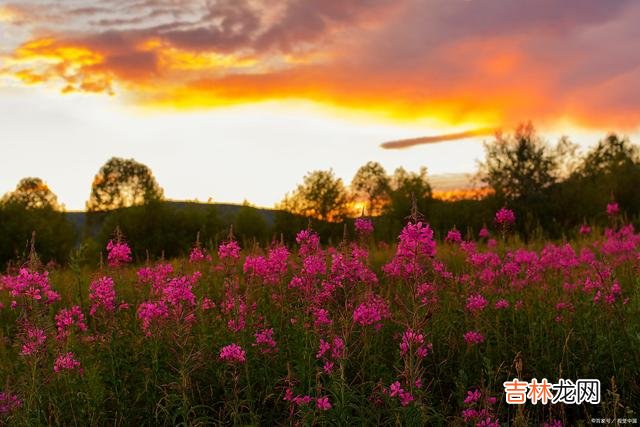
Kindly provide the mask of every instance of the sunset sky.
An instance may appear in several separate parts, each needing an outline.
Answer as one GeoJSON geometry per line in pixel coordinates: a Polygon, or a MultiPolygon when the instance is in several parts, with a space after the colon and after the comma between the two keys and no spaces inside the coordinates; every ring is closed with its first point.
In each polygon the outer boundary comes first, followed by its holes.
{"type": "Polygon", "coordinates": [[[564,133],[585,147],[614,130],[629,135],[635,143],[640,139],[640,2],[617,0],[554,1],[550,0],[113,0],[0,0],[0,193],[11,190],[22,176],[39,176],[46,181],[68,209],[83,209],[96,170],[111,156],[132,157],[150,166],[168,198],[242,202],[243,198],[262,206],[271,206],[296,185],[308,170],[331,168],[348,183],[360,164],[377,159],[391,172],[399,165],[411,170],[425,164],[431,174],[473,172],[482,152],[485,129],[510,128],[528,119],[552,142],[564,133]],[[402,149],[383,149],[382,142],[429,136],[428,143],[402,149]]]}

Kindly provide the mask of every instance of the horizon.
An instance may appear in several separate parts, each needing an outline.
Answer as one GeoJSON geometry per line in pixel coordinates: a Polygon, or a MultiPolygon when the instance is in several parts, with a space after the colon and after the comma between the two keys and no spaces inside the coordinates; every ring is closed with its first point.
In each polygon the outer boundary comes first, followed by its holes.
{"type": "Polygon", "coordinates": [[[585,149],[612,132],[628,135],[632,142],[640,140],[640,84],[635,58],[640,4],[628,1],[603,2],[589,1],[579,8],[552,2],[540,8],[537,2],[523,1],[516,5],[499,0],[451,1],[422,0],[341,2],[332,0],[303,2],[291,0],[275,4],[257,1],[170,2],[29,0],[20,2],[0,0],[0,142],[4,153],[0,167],[0,194],[13,190],[20,179],[29,175],[44,179],[68,210],[83,211],[94,175],[110,156],[134,158],[150,167],[169,199],[243,203],[270,208],[295,188],[308,171],[332,169],[348,185],[356,170],[367,161],[379,161],[390,174],[399,166],[411,171],[426,165],[430,178],[475,173],[490,128],[510,132],[519,123],[531,120],[544,138],[553,144],[564,134],[585,149]]]}

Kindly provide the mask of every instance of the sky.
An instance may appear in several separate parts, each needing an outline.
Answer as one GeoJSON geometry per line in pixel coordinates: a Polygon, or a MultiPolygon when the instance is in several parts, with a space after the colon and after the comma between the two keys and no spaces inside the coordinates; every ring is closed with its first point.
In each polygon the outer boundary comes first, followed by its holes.
{"type": "Polygon", "coordinates": [[[236,202],[247,200],[259,206],[272,206],[299,183],[307,171],[330,168],[348,183],[359,166],[370,160],[378,161],[390,172],[400,166],[415,170],[424,164],[432,175],[473,173],[483,154],[482,141],[490,139],[489,129],[511,129],[529,119],[551,143],[564,134],[586,148],[613,130],[640,139],[640,2],[629,0],[583,0],[579,2],[544,0],[59,0],[0,0],[0,194],[11,190],[22,176],[42,177],[69,210],[83,209],[94,174],[110,156],[131,157],[150,166],[169,199],[236,202]]]}

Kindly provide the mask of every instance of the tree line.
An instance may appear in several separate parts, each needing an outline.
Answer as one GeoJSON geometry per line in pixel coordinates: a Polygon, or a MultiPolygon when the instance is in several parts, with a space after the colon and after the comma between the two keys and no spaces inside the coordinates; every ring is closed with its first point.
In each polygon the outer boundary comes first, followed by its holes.
{"type": "Polygon", "coordinates": [[[275,239],[291,242],[299,229],[311,226],[327,241],[340,239],[352,225],[351,218],[363,215],[375,218],[377,239],[393,241],[413,207],[441,236],[454,226],[470,236],[491,223],[493,212],[505,205],[517,213],[516,231],[526,240],[538,235],[555,238],[571,235],[580,224],[604,224],[607,220],[603,206],[612,201],[617,202],[628,219],[636,220],[640,212],[640,150],[627,138],[611,133],[584,154],[578,153],[578,147],[564,136],[554,146],[542,138],[530,123],[519,125],[512,133],[496,133],[493,139],[485,143],[485,158],[479,165],[476,182],[491,191],[479,192],[477,198],[458,200],[435,199],[425,167],[414,172],[399,168],[390,174],[378,162],[369,162],[360,167],[348,186],[330,170],[309,172],[298,186],[284,197],[271,217],[246,202],[233,215],[219,211],[214,204],[165,202],[163,190],[148,167],[132,159],[110,158],[94,177],[83,221],[74,223],[74,216],[66,212],[54,193],[42,179],[30,177],[21,180],[15,190],[4,195],[0,200],[0,263],[23,259],[33,243],[42,258],[62,263],[81,248],[88,260],[99,259],[101,250],[117,228],[129,241],[137,259],[180,256],[188,252],[196,239],[203,245],[213,246],[231,233],[249,245],[254,242],[267,243],[275,239]]]}

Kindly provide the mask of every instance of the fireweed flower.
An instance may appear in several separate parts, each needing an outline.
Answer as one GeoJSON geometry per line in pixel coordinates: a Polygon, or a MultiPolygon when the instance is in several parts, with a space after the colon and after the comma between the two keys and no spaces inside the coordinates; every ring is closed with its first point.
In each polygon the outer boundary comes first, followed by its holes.
{"type": "Polygon", "coordinates": [[[196,246],[192,248],[192,249],[189,256],[189,261],[192,263],[196,263],[204,261],[211,261],[211,256],[207,254],[206,250],[197,246],[196,246]]]}
{"type": "Polygon", "coordinates": [[[79,331],[86,331],[87,327],[84,321],[84,316],[79,306],[75,306],[70,309],[61,309],[59,313],[55,317],[57,332],[57,340],[65,340],[70,335],[72,326],[76,326],[79,331]]]}
{"type": "MultiPolygon", "coordinates": [[[[29,301],[43,302],[49,304],[60,300],[60,295],[51,288],[47,271],[40,273],[36,271],[32,272],[25,268],[21,268],[16,276],[2,276],[0,282],[3,287],[8,290],[11,297],[16,299],[20,298],[29,301]]],[[[19,304],[14,300],[12,304],[13,309],[19,304]]]]}
{"type": "Polygon", "coordinates": [[[620,209],[618,203],[616,202],[612,202],[608,204],[607,203],[606,211],[609,216],[614,216],[619,214],[620,213],[620,209]]]}
{"type": "Polygon", "coordinates": [[[425,335],[417,333],[410,329],[407,329],[403,334],[401,343],[400,344],[400,355],[405,356],[409,351],[412,347],[414,349],[415,353],[419,358],[425,358],[432,349],[432,345],[431,343],[425,345],[424,336],[425,335]]]}
{"type": "Polygon", "coordinates": [[[414,399],[410,392],[404,390],[401,385],[400,382],[396,381],[389,386],[389,390],[388,392],[390,397],[397,397],[400,402],[402,406],[408,406],[414,399]]]}
{"type": "Polygon", "coordinates": [[[467,300],[466,308],[473,314],[477,314],[483,310],[487,306],[488,302],[483,296],[479,294],[470,295],[467,300]]]}
{"type": "Polygon", "coordinates": [[[302,257],[306,257],[315,253],[319,250],[319,236],[314,232],[310,230],[301,230],[296,236],[296,241],[299,246],[298,254],[302,257]]]}
{"type": "Polygon", "coordinates": [[[496,212],[495,217],[495,221],[499,226],[503,227],[507,227],[515,223],[516,218],[514,212],[511,210],[503,207],[498,211],[496,212]]]}
{"type": "Polygon", "coordinates": [[[26,323],[23,327],[24,334],[23,341],[21,348],[20,354],[24,356],[28,356],[35,355],[45,348],[44,347],[47,337],[43,329],[40,329],[26,323]]]}
{"type": "Polygon", "coordinates": [[[497,301],[496,302],[494,306],[496,309],[505,309],[509,307],[510,305],[508,301],[504,299],[501,299],[497,301]]]}
{"type": "Polygon", "coordinates": [[[476,331],[469,331],[464,334],[464,338],[467,343],[471,345],[483,343],[485,339],[483,335],[476,331]]]}
{"type": "Polygon", "coordinates": [[[22,405],[22,401],[15,395],[8,392],[0,392],[0,415],[5,415],[10,413],[14,410],[18,408],[22,405]]]}
{"type": "Polygon", "coordinates": [[[448,231],[445,241],[446,242],[454,244],[458,244],[462,242],[462,236],[460,232],[456,229],[455,228],[453,229],[448,231]]]}
{"type": "Polygon", "coordinates": [[[116,293],[113,278],[105,276],[93,281],[90,286],[89,298],[91,302],[90,313],[91,316],[95,315],[98,310],[101,310],[105,312],[111,312],[115,311],[116,305],[116,293]]]}
{"type": "Polygon", "coordinates": [[[372,233],[374,230],[373,222],[370,219],[366,218],[357,218],[355,221],[355,228],[357,233],[361,236],[366,236],[372,233]]]}
{"type": "Polygon", "coordinates": [[[261,352],[264,354],[270,353],[274,353],[278,351],[276,342],[273,337],[274,333],[273,327],[268,329],[257,330],[255,334],[255,338],[256,342],[252,345],[259,347],[261,352]]]}
{"type": "Polygon", "coordinates": [[[108,260],[109,266],[113,267],[117,267],[124,264],[131,262],[131,250],[127,243],[123,242],[115,242],[110,239],[106,247],[108,254],[108,260]]]}
{"type": "Polygon", "coordinates": [[[477,390],[470,391],[472,390],[467,391],[467,395],[464,401],[465,404],[471,404],[476,402],[480,400],[481,396],[481,395],[480,391],[476,389],[477,390]]]}
{"type": "Polygon", "coordinates": [[[587,235],[591,233],[591,228],[590,226],[586,224],[582,224],[579,230],[580,234],[585,235],[587,235]]]}
{"type": "Polygon", "coordinates": [[[76,370],[82,374],[83,370],[82,370],[80,362],[76,360],[72,352],[66,352],[68,353],[61,354],[57,357],[54,363],[54,372],[58,373],[67,370],[71,371],[76,370]]]}
{"type": "Polygon", "coordinates": [[[386,302],[383,298],[371,295],[366,302],[364,302],[357,306],[353,313],[353,321],[360,326],[365,326],[374,325],[375,330],[379,330],[382,326],[382,321],[390,317],[391,315],[388,304],[386,302]]]}
{"type": "Polygon", "coordinates": [[[325,396],[321,397],[316,398],[316,407],[321,410],[324,411],[328,410],[332,408],[332,406],[329,400],[329,397],[325,396]]]}
{"type": "Polygon", "coordinates": [[[427,264],[436,253],[436,245],[433,236],[433,231],[428,224],[418,223],[408,223],[403,229],[399,237],[399,241],[394,259],[383,267],[383,271],[393,277],[411,278],[415,274],[421,274],[423,271],[423,266],[427,264]]]}
{"type": "Polygon", "coordinates": [[[234,260],[239,258],[240,254],[240,247],[238,243],[234,240],[228,240],[230,241],[220,244],[218,251],[218,255],[220,259],[229,259],[234,260]]]}
{"type": "Polygon", "coordinates": [[[231,364],[236,363],[243,364],[246,360],[246,353],[238,344],[232,343],[222,348],[219,354],[219,359],[223,361],[231,364]]]}
{"type": "Polygon", "coordinates": [[[484,239],[488,239],[490,237],[490,233],[488,229],[485,227],[483,227],[479,232],[479,237],[484,239]]]}

